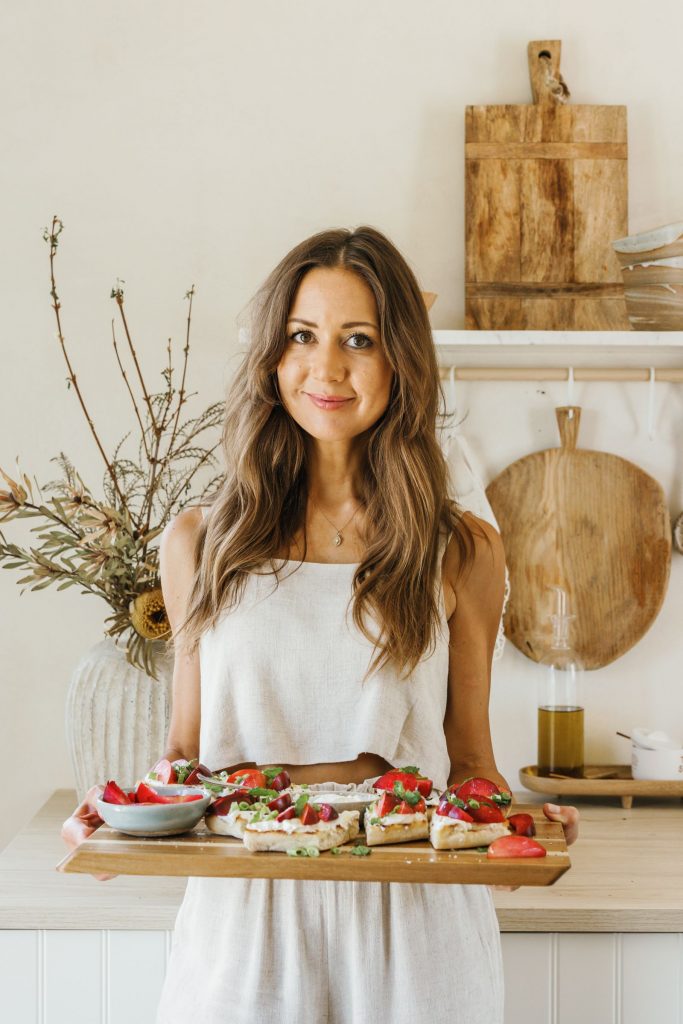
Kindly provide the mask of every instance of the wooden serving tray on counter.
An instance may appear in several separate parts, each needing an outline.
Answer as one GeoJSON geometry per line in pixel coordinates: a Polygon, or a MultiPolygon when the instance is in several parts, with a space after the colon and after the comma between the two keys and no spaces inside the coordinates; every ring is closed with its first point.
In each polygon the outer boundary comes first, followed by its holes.
{"type": "Polygon", "coordinates": [[[606,795],[619,797],[623,808],[631,808],[634,795],[660,797],[683,797],[683,780],[647,780],[633,779],[630,765],[604,765],[584,766],[584,778],[569,777],[558,775],[540,776],[536,764],[520,768],[519,775],[520,781],[527,789],[546,794],[585,796],[606,795]]]}
{"type": "Polygon", "coordinates": [[[545,886],[553,884],[571,865],[561,824],[547,819],[538,805],[515,805],[514,813],[525,811],[534,817],[537,833],[535,838],[549,851],[545,857],[492,859],[474,850],[435,851],[428,840],[373,846],[369,855],[352,854],[352,846],[366,842],[363,830],[355,840],[340,847],[339,855],[325,850],[316,857],[294,857],[281,852],[250,852],[240,839],[221,836],[209,831],[202,820],[196,828],[181,835],[161,838],[135,838],[103,825],[58,864],[58,871],[93,874],[106,873],[133,875],[274,878],[365,881],[545,886]]]}

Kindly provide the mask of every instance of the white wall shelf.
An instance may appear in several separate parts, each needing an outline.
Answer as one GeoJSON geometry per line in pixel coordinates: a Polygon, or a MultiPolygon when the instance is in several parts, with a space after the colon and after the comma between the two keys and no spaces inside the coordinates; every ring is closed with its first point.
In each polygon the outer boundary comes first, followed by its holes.
{"type": "Polygon", "coordinates": [[[512,347],[563,348],[571,347],[610,350],[617,348],[637,348],[668,349],[683,348],[683,331],[656,332],[636,331],[484,331],[435,329],[432,333],[436,347],[467,347],[508,348],[512,347]]]}
{"type": "Polygon", "coordinates": [[[663,332],[611,331],[606,332],[433,330],[432,334],[437,351],[441,379],[449,378],[452,369],[456,379],[475,381],[513,380],[569,380],[570,367],[576,380],[621,381],[649,381],[651,368],[657,382],[683,383],[683,331],[663,332]]]}

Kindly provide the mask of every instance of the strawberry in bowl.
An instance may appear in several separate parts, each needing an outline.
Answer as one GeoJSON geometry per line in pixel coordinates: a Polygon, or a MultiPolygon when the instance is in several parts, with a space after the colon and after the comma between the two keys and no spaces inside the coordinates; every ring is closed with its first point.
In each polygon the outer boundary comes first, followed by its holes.
{"type": "Polygon", "coordinates": [[[142,780],[134,787],[121,787],[113,780],[108,780],[101,797],[97,801],[97,812],[107,825],[126,834],[145,837],[174,835],[189,831],[201,820],[211,799],[210,795],[198,792],[196,787],[173,785],[151,785],[142,780]]]}

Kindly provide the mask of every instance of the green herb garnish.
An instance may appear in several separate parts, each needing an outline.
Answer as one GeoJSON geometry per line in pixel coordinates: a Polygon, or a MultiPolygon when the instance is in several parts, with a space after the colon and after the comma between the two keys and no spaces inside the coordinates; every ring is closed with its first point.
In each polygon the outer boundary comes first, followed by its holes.
{"type": "Polygon", "coordinates": [[[334,855],[337,855],[341,854],[341,848],[336,846],[330,849],[330,853],[334,855]]]}
{"type": "Polygon", "coordinates": [[[295,813],[297,817],[300,817],[303,810],[309,800],[308,794],[304,793],[297,798],[295,805],[295,813]]]}
{"type": "Polygon", "coordinates": [[[223,785],[214,783],[204,782],[202,784],[202,788],[206,789],[213,793],[222,793],[225,788],[223,785]]]}
{"type": "Polygon", "coordinates": [[[475,852],[486,853],[488,849],[488,847],[484,846],[480,847],[475,848],[475,852]]]}
{"type": "Polygon", "coordinates": [[[275,799],[280,794],[275,790],[262,787],[254,787],[249,789],[250,794],[269,800],[275,799]]]}
{"type": "Polygon", "coordinates": [[[350,852],[355,855],[362,856],[368,855],[372,852],[370,848],[364,845],[359,844],[353,847],[350,852]]]}

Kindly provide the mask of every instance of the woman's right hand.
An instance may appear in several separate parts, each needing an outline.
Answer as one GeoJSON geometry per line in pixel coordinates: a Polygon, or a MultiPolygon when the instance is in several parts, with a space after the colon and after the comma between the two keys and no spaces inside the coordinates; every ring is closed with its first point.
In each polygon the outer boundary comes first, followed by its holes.
{"type": "MultiPolygon", "coordinates": [[[[96,801],[104,791],[104,787],[100,785],[94,785],[87,792],[83,801],[63,823],[61,831],[61,836],[70,850],[74,850],[102,824],[103,820],[97,812],[96,801]]],[[[91,876],[98,880],[105,881],[118,876],[110,874],[100,874],[91,876]]]]}

